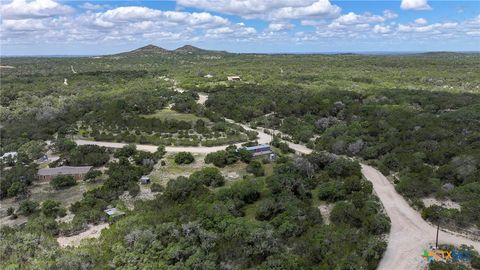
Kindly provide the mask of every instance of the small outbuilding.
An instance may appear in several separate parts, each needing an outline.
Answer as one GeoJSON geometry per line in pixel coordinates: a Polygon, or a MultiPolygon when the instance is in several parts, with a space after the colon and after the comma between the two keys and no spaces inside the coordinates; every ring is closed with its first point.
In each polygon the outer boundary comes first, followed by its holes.
{"type": "Polygon", "coordinates": [[[209,74],[208,74],[203,77],[205,78],[213,78],[213,75],[209,74]]]}
{"type": "Polygon", "coordinates": [[[118,208],[110,207],[112,208],[108,208],[103,211],[111,218],[114,218],[125,214],[126,213],[122,211],[117,209],[118,208]]]}
{"type": "Polygon", "coordinates": [[[149,184],[151,181],[149,177],[147,176],[142,176],[140,179],[140,183],[144,185],[149,184]]]}
{"type": "Polygon", "coordinates": [[[239,81],[241,80],[240,76],[236,76],[237,75],[233,76],[227,76],[227,80],[230,81],[239,81]]]}

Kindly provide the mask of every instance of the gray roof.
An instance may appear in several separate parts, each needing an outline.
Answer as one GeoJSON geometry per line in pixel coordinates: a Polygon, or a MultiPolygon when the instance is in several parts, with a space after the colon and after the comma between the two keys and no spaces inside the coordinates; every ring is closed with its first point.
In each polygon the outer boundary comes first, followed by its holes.
{"type": "Polygon", "coordinates": [[[64,166],[60,167],[52,168],[47,168],[39,169],[38,174],[40,176],[45,176],[49,175],[53,176],[60,175],[66,175],[83,174],[87,173],[92,167],[93,166],[80,166],[76,167],[72,166],[64,166]]]}
{"type": "Polygon", "coordinates": [[[110,208],[103,211],[108,215],[112,217],[114,217],[125,214],[126,213],[122,211],[117,209],[118,208],[110,208]]]}

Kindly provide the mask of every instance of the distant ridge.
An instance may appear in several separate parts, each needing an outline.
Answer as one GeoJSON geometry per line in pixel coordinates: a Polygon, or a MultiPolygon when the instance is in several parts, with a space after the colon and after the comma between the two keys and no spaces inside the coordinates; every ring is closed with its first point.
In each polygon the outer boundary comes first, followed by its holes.
{"type": "Polygon", "coordinates": [[[225,51],[219,51],[207,50],[203,49],[190,45],[185,45],[174,50],[169,50],[159,47],[155,45],[150,44],[131,51],[110,55],[112,57],[131,57],[154,56],[169,56],[190,54],[197,55],[210,55],[225,54],[229,53],[225,51]]]}
{"type": "Polygon", "coordinates": [[[225,51],[221,51],[207,50],[203,49],[190,45],[185,45],[183,46],[178,48],[173,51],[173,52],[177,53],[190,54],[224,54],[229,53],[225,51]]]}
{"type": "Polygon", "coordinates": [[[112,55],[113,56],[142,56],[161,55],[167,55],[171,53],[172,52],[168,50],[151,44],[150,44],[143,47],[130,51],[112,55]]]}

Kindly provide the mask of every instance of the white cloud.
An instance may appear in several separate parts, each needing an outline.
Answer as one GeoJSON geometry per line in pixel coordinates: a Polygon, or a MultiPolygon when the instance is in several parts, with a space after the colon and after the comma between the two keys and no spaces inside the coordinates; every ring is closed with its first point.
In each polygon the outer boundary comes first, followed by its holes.
{"type": "Polygon", "coordinates": [[[402,0],[401,5],[401,9],[406,10],[431,10],[431,7],[428,5],[427,0],[402,0]]]}
{"type": "Polygon", "coordinates": [[[80,7],[87,10],[100,10],[105,8],[109,6],[104,5],[89,3],[91,2],[85,2],[87,3],[83,3],[80,7]]]}
{"type": "Polygon", "coordinates": [[[288,19],[295,19],[307,17],[334,17],[338,16],[341,10],[340,7],[331,4],[329,0],[279,0],[275,1],[269,0],[244,0],[240,1],[236,0],[178,0],[176,4],[186,7],[191,7],[240,16],[248,19],[257,18],[273,21],[288,19]]]}
{"type": "Polygon", "coordinates": [[[419,18],[414,21],[414,22],[419,25],[424,25],[428,23],[429,22],[425,19],[423,18],[419,18]]]}
{"type": "Polygon", "coordinates": [[[436,31],[436,33],[441,33],[443,30],[450,29],[454,28],[458,26],[458,23],[454,22],[449,22],[445,23],[437,23],[428,25],[424,24],[419,25],[415,23],[406,25],[402,24],[399,24],[397,30],[400,32],[413,32],[420,33],[436,31]]]}
{"type": "Polygon", "coordinates": [[[293,28],[294,26],[295,25],[288,23],[284,23],[276,22],[274,23],[270,23],[267,29],[269,31],[275,32],[289,30],[293,28]]]}
{"type": "Polygon", "coordinates": [[[343,15],[333,21],[343,25],[362,24],[368,23],[383,22],[386,20],[384,17],[377,15],[373,15],[369,14],[359,15],[355,13],[351,12],[347,13],[349,14],[343,15]]]}
{"type": "Polygon", "coordinates": [[[398,16],[399,15],[394,12],[390,10],[384,10],[383,13],[383,17],[388,20],[397,18],[398,16]]]}
{"type": "Polygon", "coordinates": [[[2,23],[3,30],[10,31],[35,31],[42,30],[46,29],[45,25],[44,25],[42,20],[28,19],[24,19],[20,20],[3,20],[2,23]]]}
{"type": "Polygon", "coordinates": [[[69,14],[75,11],[70,6],[62,5],[52,0],[35,0],[31,1],[23,0],[13,0],[13,1],[3,5],[0,8],[0,13],[3,19],[19,19],[38,18],[42,18],[69,14]]]}
{"type": "Polygon", "coordinates": [[[390,26],[386,25],[388,26],[382,25],[375,25],[373,29],[373,32],[379,34],[385,34],[391,32],[390,26]]]}
{"type": "Polygon", "coordinates": [[[207,29],[204,37],[217,39],[224,38],[249,39],[253,37],[253,35],[257,33],[256,29],[252,27],[247,27],[242,23],[217,28],[207,29]]]}

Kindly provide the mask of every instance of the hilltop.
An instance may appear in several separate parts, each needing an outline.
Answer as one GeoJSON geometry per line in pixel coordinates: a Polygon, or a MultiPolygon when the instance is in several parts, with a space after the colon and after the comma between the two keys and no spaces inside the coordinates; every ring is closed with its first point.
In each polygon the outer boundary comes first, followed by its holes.
{"type": "Polygon", "coordinates": [[[149,45],[130,51],[112,55],[113,56],[142,56],[161,55],[167,55],[172,53],[169,50],[150,44],[149,45]]]}
{"type": "Polygon", "coordinates": [[[185,45],[183,46],[178,48],[173,51],[173,52],[177,53],[186,54],[225,54],[229,52],[224,51],[206,50],[190,45],[185,45]]]}
{"type": "Polygon", "coordinates": [[[150,44],[131,51],[115,54],[110,56],[122,57],[139,56],[155,56],[159,55],[163,56],[167,56],[179,54],[179,55],[190,54],[226,54],[229,52],[223,51],[218,51],[202,49],[191,45],[185,45],[174,50],[169,50],[159,47],[155,45],[150,44]]]}

